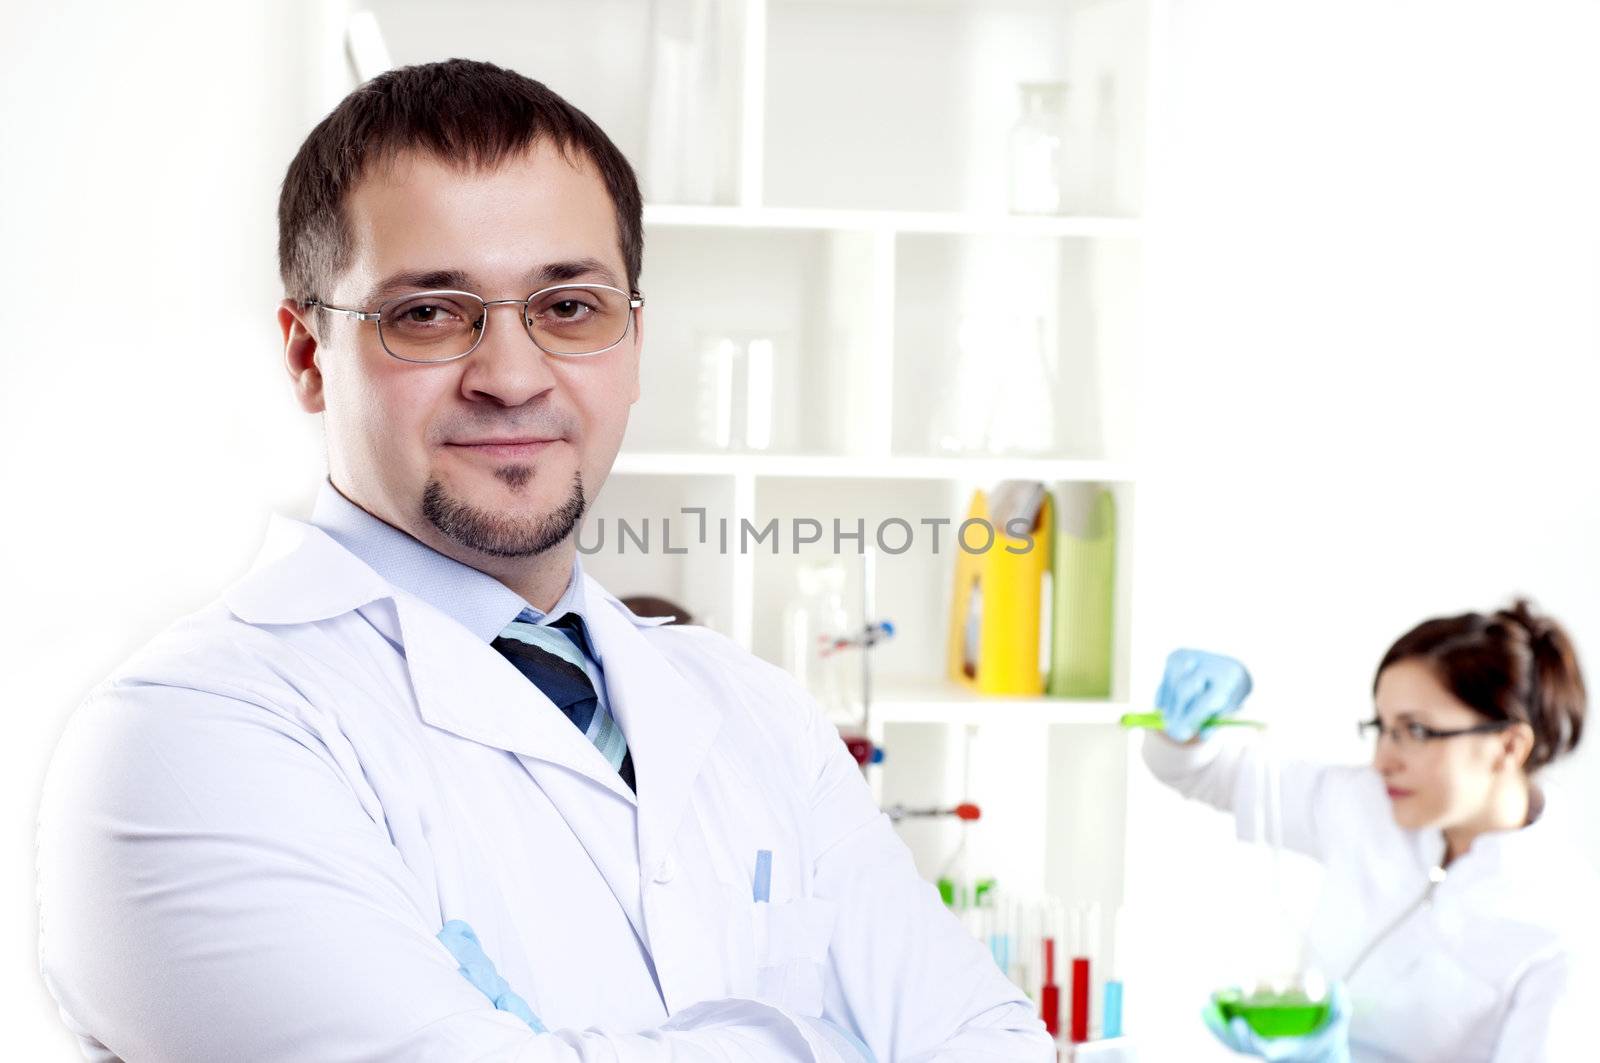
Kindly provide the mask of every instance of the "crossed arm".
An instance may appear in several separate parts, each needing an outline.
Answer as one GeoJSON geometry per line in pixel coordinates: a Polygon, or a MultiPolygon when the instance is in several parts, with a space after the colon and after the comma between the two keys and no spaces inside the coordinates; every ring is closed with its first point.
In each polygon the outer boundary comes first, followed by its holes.
{"type": "MultiPolygon", "coordinates": [[[[192,689],[127,684],[104,692],[78,712],[57,751],[40,813],[40,962],[48,985],[91,1058],[142,1060],[497,1060],[533,1063],[855,1063],[866,1056],[838,1029],[754,1000],[711,1001],[683,1010],[655,1030],[537,1030],[480,990],[440,939],[408,869],[383,828],[348,786],[329,752],[293,723],[259,705],[192,689]]],[[[878,1024],[879,1059],[1048,1059],[1023,1007],[1007,1007],[1003,978],[993,1008],[958,1001],[949,1037],[878,1024]]],[[[879,837],[853,829],[838,840],[831,887],[854,895],[885,858],[879,837]]],[[[904,983],[863,986],[860,1005],[898,1014],[893,997],[922,990],[904,983]]],[[[918,919],[914,913],[861,911],[859,918],[918,919]]],[[[859,970],[867,983],[895,974],[881,966],[859,970]]],[[[835,795],[831,780],[820,779],[817,798],[825,804],[835,795]]],[[[905,908],[893,889],[882,903],[905,908]]]]}

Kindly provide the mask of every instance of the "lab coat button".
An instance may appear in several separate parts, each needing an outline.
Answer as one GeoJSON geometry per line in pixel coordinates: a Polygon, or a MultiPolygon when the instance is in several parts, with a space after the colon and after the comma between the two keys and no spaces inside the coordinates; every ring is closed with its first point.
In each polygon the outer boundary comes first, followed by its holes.
{"type": "Polygon", "coordinates": [[[675,874],[675,866],[672,859],[669,855],[661,863],[658,868],[654,877],[654,881],[659,884],[665,884],[671,881],[675,874]]]}

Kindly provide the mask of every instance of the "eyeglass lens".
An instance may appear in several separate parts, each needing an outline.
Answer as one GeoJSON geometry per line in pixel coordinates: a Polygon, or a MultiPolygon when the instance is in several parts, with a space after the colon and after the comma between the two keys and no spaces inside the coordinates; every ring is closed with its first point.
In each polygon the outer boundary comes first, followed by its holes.
{"type": "Polygon", "coordinates": [[[1398,748],[1409,748],[1420,745],[1424,740],[1409,723],[1398,724],[1386,729],[1379,720],[1368,720],[1360,723],[1358,729],[1363,738],[1380,743],[1385,735],[1391,738],[1398,748]]]}

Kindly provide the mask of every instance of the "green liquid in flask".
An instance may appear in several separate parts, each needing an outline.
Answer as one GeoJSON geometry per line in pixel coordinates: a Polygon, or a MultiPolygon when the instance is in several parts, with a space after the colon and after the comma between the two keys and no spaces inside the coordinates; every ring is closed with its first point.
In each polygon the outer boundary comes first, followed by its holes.
{"type": "Polygon", "coordinates": [[[1291,1037],[1304,1036],[1317,1030],[1328,1020],[1329,1006],[1326,1000],[1316,1001],[1299,992],[1277,993],[1257,991],[1248,995],[1235,989],[1217,991],[1212,997],[1224,1019],[1231,1022],[1234,1017],[1242,1017],[1255,1032],[1264,1037],[1291,1037]]]}

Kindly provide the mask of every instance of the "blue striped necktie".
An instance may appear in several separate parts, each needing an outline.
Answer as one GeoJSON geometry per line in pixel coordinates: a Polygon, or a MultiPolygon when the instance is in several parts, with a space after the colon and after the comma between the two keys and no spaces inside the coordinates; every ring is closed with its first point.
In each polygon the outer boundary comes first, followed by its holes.
{"type": "Polygon", "coordinates": [[[636,791],[633,761],[620,726],[601,702],[584,664],[589,640],[582,620],[576,613],[566,613],[548,625],[535,624],[524,611],[490,644],[551,700],[594,745],[628,785],[636,791]]]}

